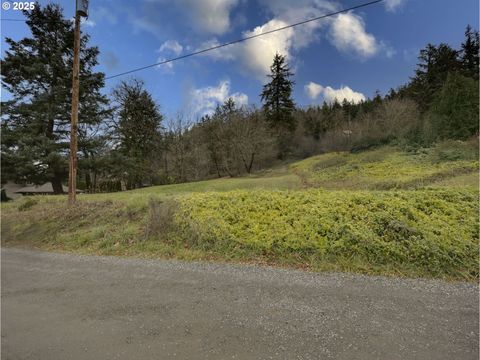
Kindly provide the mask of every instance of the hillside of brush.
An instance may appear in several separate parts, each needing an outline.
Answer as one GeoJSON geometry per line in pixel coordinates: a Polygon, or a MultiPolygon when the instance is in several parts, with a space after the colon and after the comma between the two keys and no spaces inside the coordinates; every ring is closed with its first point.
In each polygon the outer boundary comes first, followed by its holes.
{"type": "Polygon", "coordinates": [[[428,148],[410,151],[394,146],[386,146],[356,153],[344,152],[322,154],[245,177],[220,179],[190,183],[151,187],[127,192],[79,195],[77,206],[67,207],[65,196],[45,196],[27,197],[2,205],[2,246],[27,246],[50,250],[109,255],[245,262],[286,266],[323,271],[346,271],[375,274],[471,280],[478,279],[478,141],[447,141],[428,148]]]}

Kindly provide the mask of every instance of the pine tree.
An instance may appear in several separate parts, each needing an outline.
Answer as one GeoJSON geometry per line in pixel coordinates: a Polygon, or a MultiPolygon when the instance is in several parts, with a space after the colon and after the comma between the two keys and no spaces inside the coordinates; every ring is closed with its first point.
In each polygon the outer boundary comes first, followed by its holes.
{"type": "Polygon", "coordinates": [[[390,89],[385,97],[386,100],[392,100],[398,97],[399,96],[399,92],[394,89],[395,88],[390,88],[390,89]]]}
{"type": "Polygon", "coordinates": [[[478,80],[479,78],[479,35],[478,31],[474,31],[470,25],[468,25],[465,32],[465,41],[461,45],[461,49],[460,58],[462,65],[463,74],[468,77],[478,80]]]}
{"type": "Polygon", "coordinates": [[[471,78],[465,77],[457,73],[450,73],[447,77],[446,81],[441,90],[436,96],[431,108],[430,113],[434,131],[437,136],[443,139],[466,139],[473,135],[478,134],[479,128],[478,116],[479,112],[479,83],[471,78]]]}
{"type": "MultiPolygon", "coordinates": [[[[4,39],[9,46],[1,62],[2,72],[2,84],[11,96],[11,100],[2,103],[2,180],[11,179],[18,181],[40,183],[47,181],[52,182],[54,193],[62,193],[62,183],[68,175],[68,165],[67,161],[71,112],[71,92],[74,34],[72,22],[64,18],[61,6],[52,4],[42,7],[37,3],[34,10],[25,13],[32,36],[16,41],[10,38],[4,39]]],[[[79,125],[80,131],[79,146],[87,148],[93,144],[88,142],[91,133],[90,128],[99,124],[108,113],[106,97],[99,93],[104,84],[104,74],[93,72],[99,52],[96,47],[87,47],[88,35],[83,35],[81,39],[80,74],[80,96],[79,125]]]]}
{"type": "Polygon", "coordinates": [[[229,115],[235,114],[238,110],[235,102],[232,97],[229,97],[224,103],[221,107],[221,110],[224,114],[229,115]]]}
{"type": "Polygon", "coordinates": [[[271,72],[268,76],[271,80],[268,84],[264,85],[261,95],[261,99],[264,103],[263,108],[265,112],[267,121],[273,128],[280,129],[285,129],[292,132],[296,126],[293,116],[295,105],[292,97],[292,93],[294,82],[289,79],[294,75],[290,70],[286,62],[285,56],[280,55],[277,53],[274,58],[272,66],[270,68],[271,72]]]}
{"type": "Polygon", "coordinates": [[[411,83],[406,90],[409,96],[416,100],[420,107],[421,111],[426,111],[433,100],[435,95],[442,87],[446,80],[448,73],[458,71],[461,65],[458,59],[458,51],[453,49],[448,45],[443,43],[438,46],[430,44],[420,51],[419,62],[415,71],[415,76],[411,79],[411,83]]]}
{"type": "Polygon", "coordinates": [[[155,153],[159,149],[161,124],[163,117],[151,95],[144,87],[144,82],[134,79],[128,82],[123,81],[113,90],[113,95],[116,105],[116,110],[112,134],[112,137],[117,145],[118,157],[124,159],[120,162],[115,164],[117,171],[121,178],[127,182],[129,188],[140,187],[144,181],[150,177],[151,173],[149,167],[154,156],[159,155],[155,153]]]}

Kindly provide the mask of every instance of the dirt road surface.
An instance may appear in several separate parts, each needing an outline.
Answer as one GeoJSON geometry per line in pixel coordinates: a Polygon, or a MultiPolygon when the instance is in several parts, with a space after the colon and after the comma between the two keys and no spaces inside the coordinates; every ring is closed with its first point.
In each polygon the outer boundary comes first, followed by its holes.
{"type": "Polygon", "coordinates": [[[341,274],[323,274],[252,266],[70,255],[9,248],[3,248],[1,261],[2,299],[1,307],[2,359],[139,359],[437,359],[478,359],[478,287],[472,284],[448,283],[438,281],[397,279],[341,274]]]}

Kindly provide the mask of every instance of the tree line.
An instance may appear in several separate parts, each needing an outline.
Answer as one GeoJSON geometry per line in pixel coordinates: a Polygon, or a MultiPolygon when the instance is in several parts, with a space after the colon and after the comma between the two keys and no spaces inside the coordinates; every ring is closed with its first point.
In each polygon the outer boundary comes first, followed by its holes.
{"type": "MultiPolygon", "coordinates": [[[[445,44],[429,44],[420,52],[415,72],[407,84],[391,90],[383,97],[377,92],[373,98],[356,103],[345,100],[300,109],[293,101],[294,76],[284,56],[278,54],[274,57],[267,82],[260,93],[262,108],[240,107],[231,98],[216,107],[214,112],[198,120],[179,116],[167,119],[140,79],[122,80],[107,97],[103,92],[105,75],[95,70],[100,49],[88,45],[89,37],[83,33],[80,62],[79,157],[79,185],[89,192],[118,191],[150,185],[186,182],[219,177],[244,175],[283,162],[329,151],[357,151],[392,142],[415,147],[429,146],[436,141],[446,139],[465,139],[478,134],[479,86],[479,33],[468,26],[460,50],[445,44]]],[[[5,39],[9,47],[1,61],[3,85],[12,98],[2,102],[1,129],[2,183],[11,180],[20,183],[36,183],[51,182],[55,193],[62,193],[62,185],[68,177],[68,159],[73,51],[73,25],[63,14],[60,5],[50,4],[25,13],[32,36],[19,40],[5,39]]]]}

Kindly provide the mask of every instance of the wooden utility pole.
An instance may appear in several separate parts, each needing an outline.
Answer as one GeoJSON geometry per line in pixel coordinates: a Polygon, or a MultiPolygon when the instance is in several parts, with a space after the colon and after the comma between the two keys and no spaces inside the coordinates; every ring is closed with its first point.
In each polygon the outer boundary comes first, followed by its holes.
{"type": "Polygon", "coordinates": [[[68,204],[71,205],[75,204],[76,200],[76,188],[77,166],[77,147],[78,119],[79,97],[79,62],[80,40],[80,30],[81,16],[79,11],[76,11],[75,16],[74,45],[73,71],[72,90],[71,128],[70,151],[69,178],[68,189],[68,204]]]}

